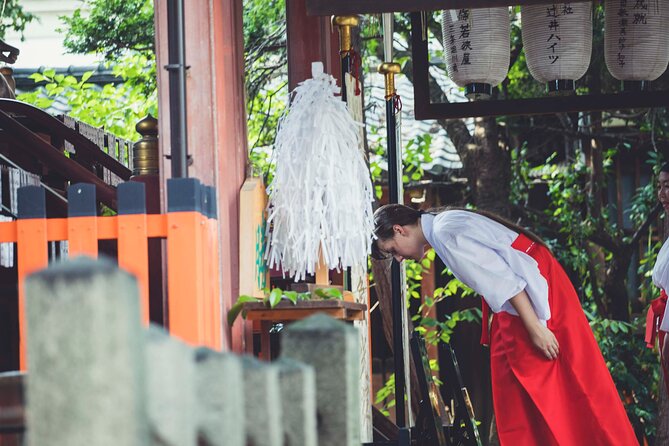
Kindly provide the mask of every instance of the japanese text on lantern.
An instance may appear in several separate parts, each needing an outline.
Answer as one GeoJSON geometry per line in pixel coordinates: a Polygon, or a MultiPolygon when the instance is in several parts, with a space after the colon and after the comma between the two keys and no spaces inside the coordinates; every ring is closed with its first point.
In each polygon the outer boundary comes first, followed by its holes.
{"type": "Polygon", "coordinates": [[[451,11],[453,21],[448,25],[449,39],[449,49],[451,61],[451,67],[454,72],[458,72],[458,64],[462,66],[467,65],[471,65],[471,55],[473,48],[471,39],[472,25],[470,18],[470,9],[460,9],[451,11]],[[461,58],[457,57],[461,51],[461,58]]]}
{"type": "Polygon", "coordinates": [[[618,11],[618,47],[617,62],[620,67],[624,66],[626,57],[625,53],[627,38],[627,31],[629,26],[641,26],[647,24],[647,18],[648,4],[647,0],[634,0],[634,5],[632,6],[631,15],[628,12],[628,7],[627,0],[620,0],[618,11]]]}
{"type": "Polygon", "coordinates": [[[560,33],[560,23],[559,18],[562,16],[573,14],[573,9],[570,3],[564,3],[562,4],[551,4],[546,6],[546,17],[548,20],[548,31],[549,36],[547,42],[548,57],[550,64],[554,64],[560,58],[558,48],[561,40],[560,33]]]}

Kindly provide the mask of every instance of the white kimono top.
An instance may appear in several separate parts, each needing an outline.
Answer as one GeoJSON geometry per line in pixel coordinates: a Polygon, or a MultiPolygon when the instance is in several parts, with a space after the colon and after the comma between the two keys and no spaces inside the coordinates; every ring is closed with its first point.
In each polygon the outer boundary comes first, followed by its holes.
{"type": "MultiPolygon", "coordinates": [[[[669,241],[665,241],[657,257],[652,274],[652,279],[654,284],[667,292],[669,291],[669,241]]],[[[669,305],[667,305],[664,313],[660,327],[661,331],[669,332],[669,305]]]]}
{"type": "Polygon", "coordinates": [[[462,210],[447,210],[436,215],[424,214],[421,218],[421,225],[425,238],[445,264],[458,279],[484,297],[493,312],[497,313],[503,311],[516,315],[518,314],[508,300],[521,291],[525,290],[540,321],[545,325],[551,316],[548,299],[548,285],[545,279],[540,273],[537,262],[529,255],[510,246],[519,235],[505,226],[480,214],[462,210]]]}

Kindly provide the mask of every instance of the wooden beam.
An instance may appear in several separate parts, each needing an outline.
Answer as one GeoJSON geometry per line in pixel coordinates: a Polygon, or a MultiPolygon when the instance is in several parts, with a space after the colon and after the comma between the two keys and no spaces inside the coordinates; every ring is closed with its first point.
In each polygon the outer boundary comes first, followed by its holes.
{"type": "Polygon", "coordinates": [[[315,61],[321,61],[324,65],[324,71],[338,79],[341,85],[339,48],[336,27],[331,27],[329,18],[323,17],[308,17],[304,0],[286,0],[287,48],[289,91],[293,90],[299,83],[311,77],[311,64],[315,61]]]}
{"type": "Polygon", "coordinates": [[[604,110],[614,110],[638,108],[666,107],[669,103],[669,91],[625,92],[614,94],[581,95],[531,98],[527,99],[478,101],[458,103],[437,103],[424,105],[419,112],[416,108],[416,119],[420,120],[433,119],[454,119],[470,117],[529,115],[604,110]]]}
{"type": "Polygon", "coordinates": [[[410,1],[402,0],[306,0],[307,14],[324,16],[335,15],[368,14],[388,12],[405,12],[432,11],[446,9],[475,8],[486,8],[517,5],[544,4],[546,0],[429,0],[414,0],[410,1]]]}

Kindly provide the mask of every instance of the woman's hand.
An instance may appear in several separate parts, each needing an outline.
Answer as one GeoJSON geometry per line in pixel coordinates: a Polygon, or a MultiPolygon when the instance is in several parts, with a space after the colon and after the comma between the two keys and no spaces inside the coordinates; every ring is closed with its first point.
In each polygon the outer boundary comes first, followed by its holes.
{"type": "Polygon", "coordinates": [[[539,323],[537,323],[534,327],[529,330],[530,339],[535,348],[548,358],[552,360],[556,359],[559,353],[559,344],[554,334],[546,327],[539,323]]]}
{"type": "Polygon", "coordinates": [[[517,312],[523,323],[527,331],[533,346],[549,359],[556,359],[559,353],[559,344],[554,334],[545,326],[540,322],[531,304],[527,293],[523,290],[515,296],[510,299],[511,304],[517,312]]]}

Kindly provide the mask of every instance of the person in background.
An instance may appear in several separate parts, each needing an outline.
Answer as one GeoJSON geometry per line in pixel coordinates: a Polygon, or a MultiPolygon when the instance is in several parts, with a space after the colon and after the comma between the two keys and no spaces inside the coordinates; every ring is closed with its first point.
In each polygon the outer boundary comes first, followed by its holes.
{"type": "MultiPolygon", "coordinates": [[[[669,240],[664,242],[659,252],[653,269],[652,276],[653,283],[661,290],[660,297],[652,301],[648,311],[646,331],[646,340],[648,347],[654,348],[656,337],[659,341],[660,353],[660,360],[664,376],[665,387],[669,394],[669,337],[665,335],[669,332],[669,318],[667,304],[667,295],[666,290],[669,289],[669,240]]],[[[661,168],[658,177],[658,200],[664,209],[665,213],[669,214],[669,163],[665,163],[661,168]]]]}

